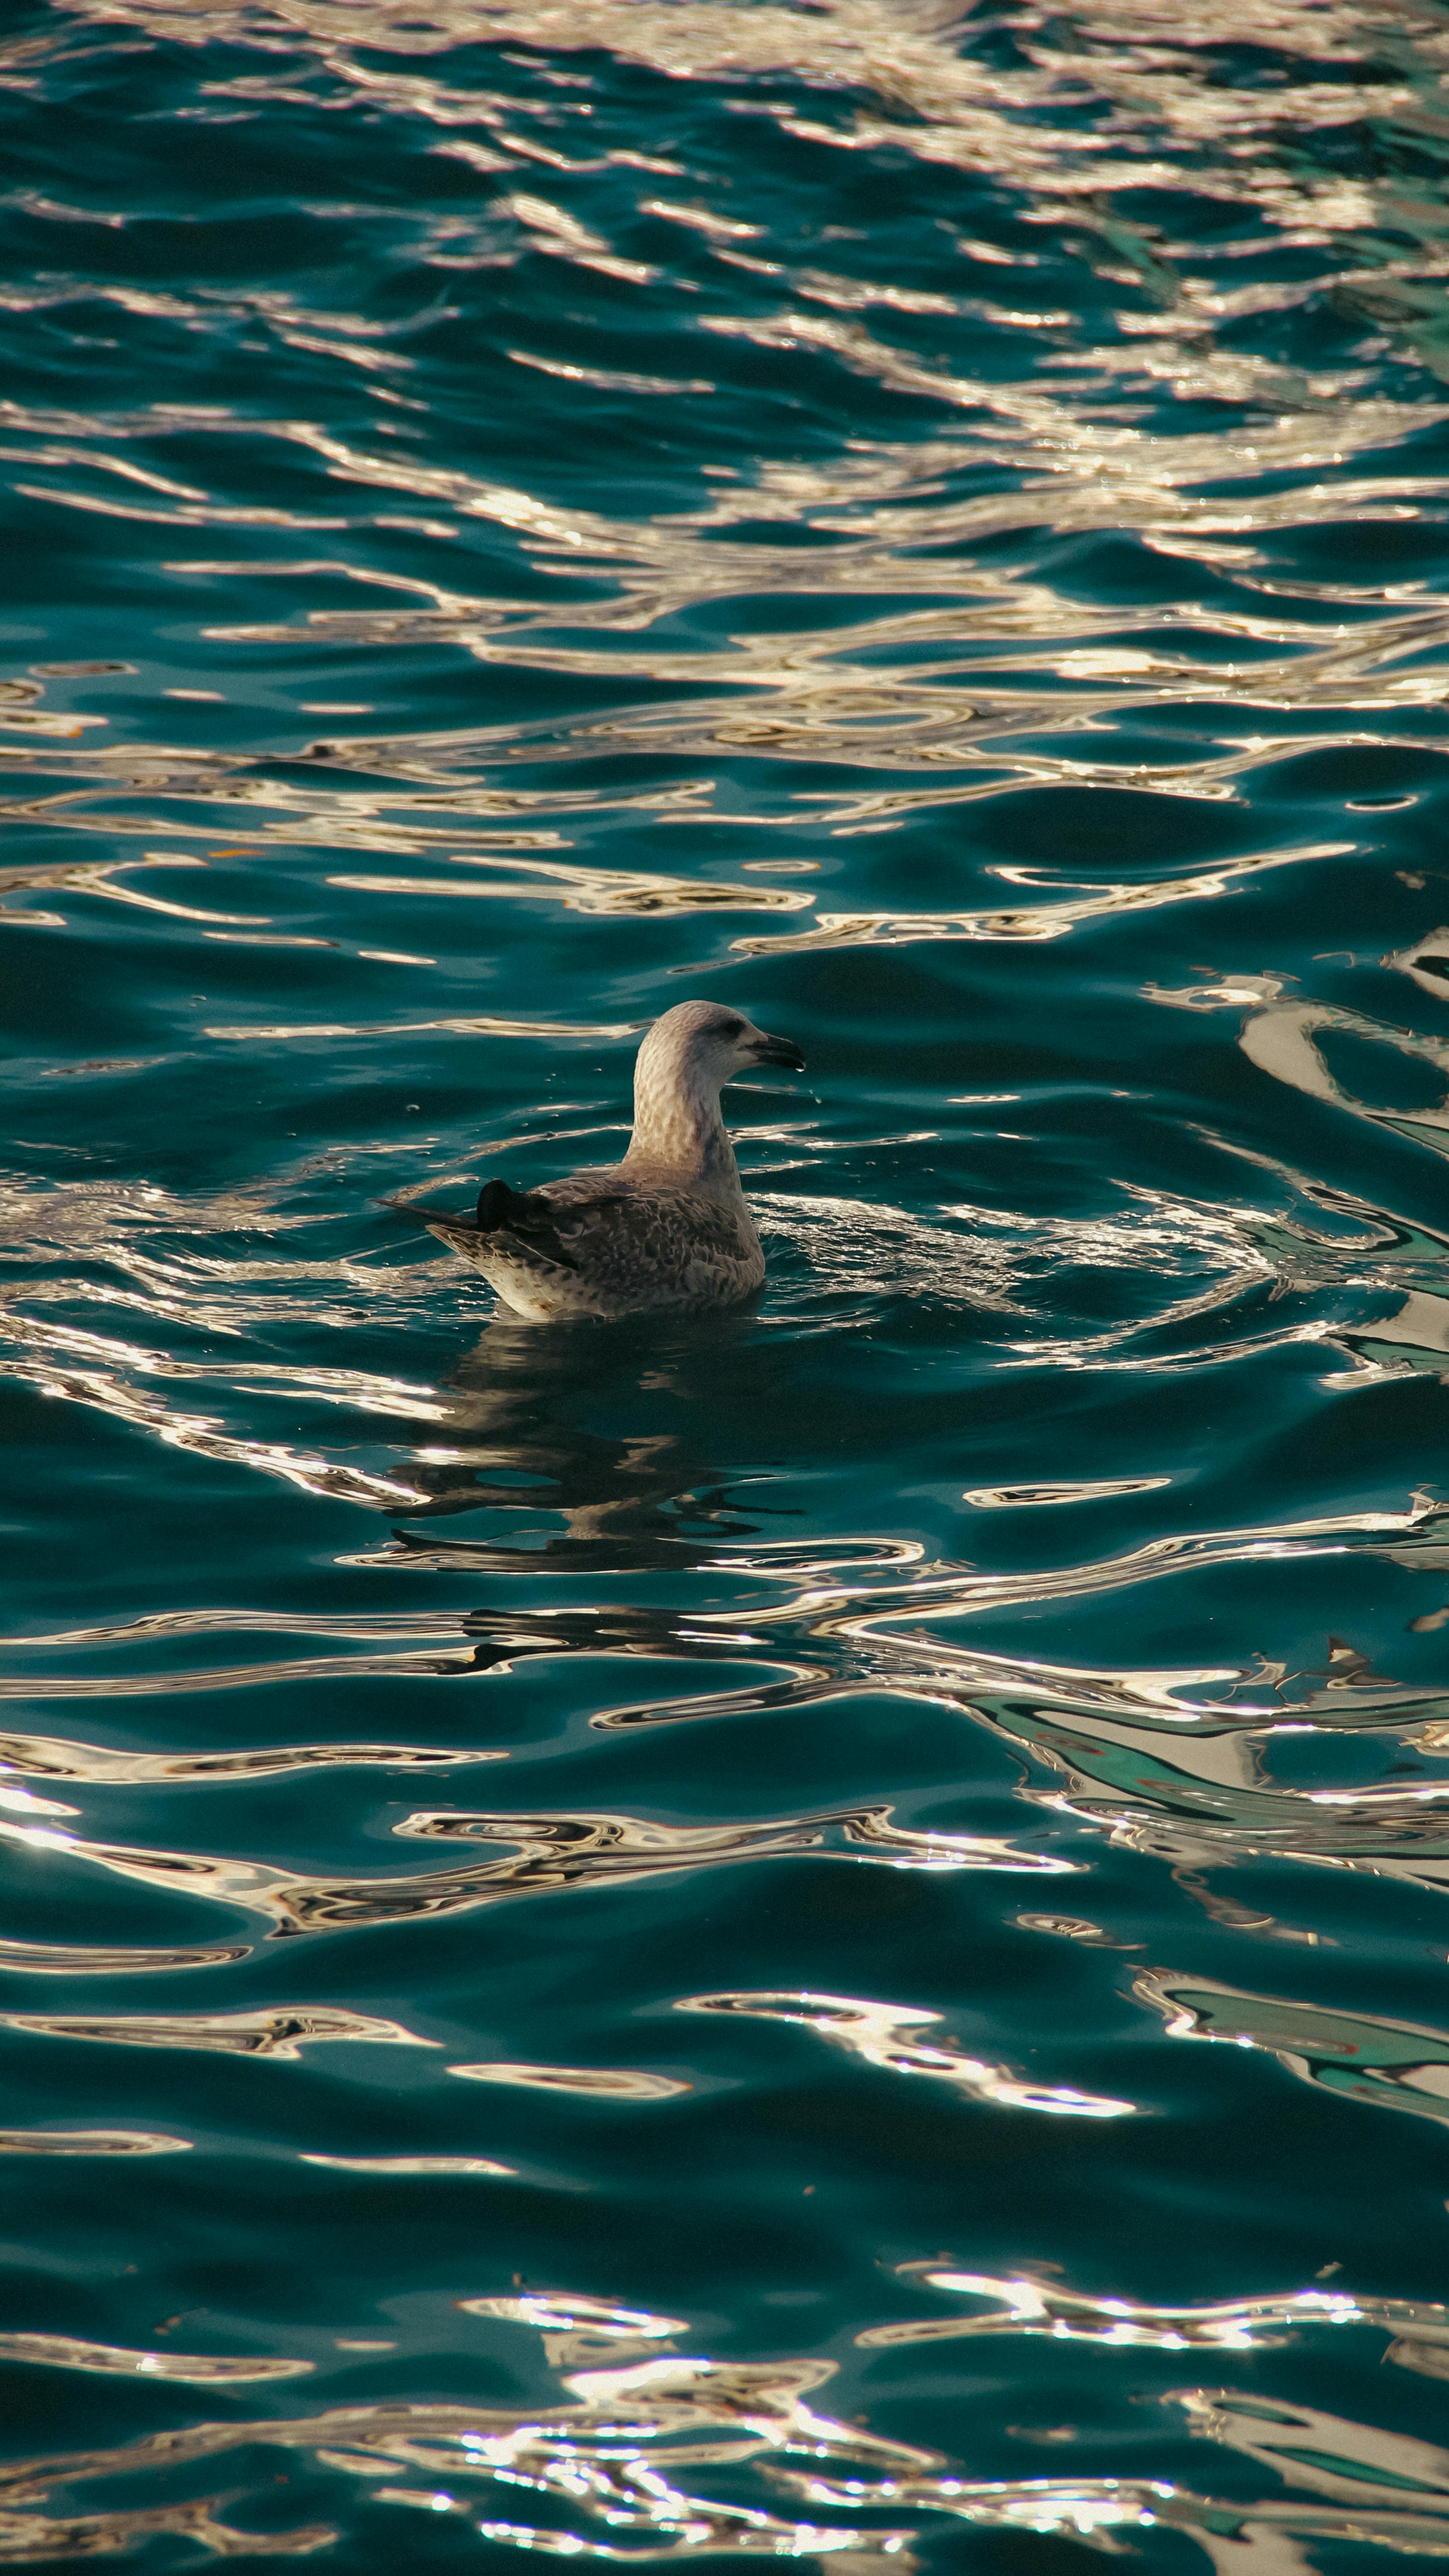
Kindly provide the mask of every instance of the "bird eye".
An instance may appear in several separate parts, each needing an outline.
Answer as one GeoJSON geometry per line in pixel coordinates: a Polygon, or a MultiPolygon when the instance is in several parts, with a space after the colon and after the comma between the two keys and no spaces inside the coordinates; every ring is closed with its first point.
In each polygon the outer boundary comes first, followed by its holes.
{"type": "Polygon", "coordinates": [[[745,1024],[743,1020],[737,1017],[732,1017],[717,1024],[717,1034],[727,1040],[733,1040],[742,1034],[745,1024]]]}

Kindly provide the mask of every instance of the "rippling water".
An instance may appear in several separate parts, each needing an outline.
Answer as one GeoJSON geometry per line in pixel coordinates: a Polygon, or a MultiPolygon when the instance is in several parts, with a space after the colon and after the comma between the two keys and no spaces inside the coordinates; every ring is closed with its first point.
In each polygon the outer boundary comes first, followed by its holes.
{"type": "Polygon", "coordinates": [[[1082,2544],[1269,2576],[1449,2550],[1449,1475],[1449,863],[1449,14],[1425,0],[1094,0],[953,11],[891,0],[15,0],[0,38],[7,585],[0,723],[11,1066],[0,1341],[7,1451],[0,1847],[8,2260],[0,2348],[0,2562],[308,2555],[353,2572],[742,2555],[1047,2576],[1082,2544]],[[803,1044],[811,1071],[731,1095],[771,1271],[759,1308],[705,1323],[530,1328],[379,1198],[540,1180],[617,1153],[641,1028],[687,995],[726,999],[803,1044]]]}

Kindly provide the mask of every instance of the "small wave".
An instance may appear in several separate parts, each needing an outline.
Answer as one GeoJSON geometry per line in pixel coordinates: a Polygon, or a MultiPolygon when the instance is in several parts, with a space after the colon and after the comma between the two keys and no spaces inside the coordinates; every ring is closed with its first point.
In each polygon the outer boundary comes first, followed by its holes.
{"type": "Polygon", "coordinates": [[[124,2129],[10,2129],[0,2130],[0,2153],[68,2157],[99,2155],[121,2157],[187,2152],[193,2141],[158,2132],[124,2129]]]}
{"type": "Polygon", "coordinates": [[[512,2177],[517,2168],[481,2157],[439,2155],[385,2156],[348,2156],[317,2151],[303,2151],[299,2160],[307,2165],[332,2170],[384,2177],[401,2176],[512,2177]]]}
{"type": "Polygon", "coordinates": [[[945,2081],[972,2098],[1014,2109],[1080,2117],[1113,2118],[1134,2112],[1135,2104],[1065,2088],[1022,2082],[1003,2069],[967,2055],[947,2036],[924,2038],[922,2031],[943,2017],[933,2010],[890,2005],[828,1995],[728,1992],[682,1999],[676,2008],[682,2011],[741,2015],[802,2024],[872,2065],[892,2073],[945,2081]]]}
{"type": "Polygon", "coordinates": [[[395,2022],[341,2007],[307,2007],[206,2014],[117,2015],[105,2018],[8,2013],[0,2016],[5,2026],[32,2036],[149,2048],[179,2048],[287,2061],[298,2060],[304,2045],[326,2041],[362,2042],[388,2045],[432,2047],[440,2044],[420,2037],[395,2022]]]}
{"type": "Polygon", "coordinates": [[[134,2351],[56,2334],[8,2332],[0,2334],[0,2357],[13,2362],[115,2376],[135,2375],[188,2385],[240,2385],[295,2377],[311,2371],[313,2363],[298,2358],[258,2356],[241,2358],[216,2357],[157,2350],[134,2351]]]}
{"type": "Polygon", "coordinates": [[[498,2061],[486,2063],[449,2065],[449,2075],[552,2093],[574,2094],[589,2100],[629,2102],[665,2100],[691,2092],[690,2083],[645,2070],[592,2067],[583,2068],[498,2061]]]}

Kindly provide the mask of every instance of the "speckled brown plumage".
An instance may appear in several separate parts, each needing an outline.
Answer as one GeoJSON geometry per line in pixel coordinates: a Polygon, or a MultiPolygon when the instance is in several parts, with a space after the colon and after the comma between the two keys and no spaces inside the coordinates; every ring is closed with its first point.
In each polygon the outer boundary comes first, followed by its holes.
{"type": "Polygon", "coordinates": [[[765,1273],[764,1254],[746,1204],[719,1104],[720,1088],[737,1074],[765,1065],[804,1069],[794,1042],[769,1036],[723,1005],[693,1001],[675,1007],[650,1028],[635,1064],[635,1132],[620,1164],[580,1171],[521,1196],[492,1186],[481,1193],[480,1220],[417,1207],[416,1212],[437,1236],[481,1271],[507,1306],[533,1320],[618,1316],[666,1308],[698,1308],[735,1303],[761,1286],[765,1273]]]}

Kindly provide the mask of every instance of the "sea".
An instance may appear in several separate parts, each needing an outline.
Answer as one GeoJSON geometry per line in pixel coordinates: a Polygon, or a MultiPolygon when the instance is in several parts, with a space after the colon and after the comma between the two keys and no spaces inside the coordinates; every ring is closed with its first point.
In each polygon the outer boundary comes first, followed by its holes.
{"type": "Polygon", "coordinates": [[[302,2563],[352,2576],[510,2576],[528,2551],[598,2571],[797,2559],[829,2576],[1072,2576],[1105,2552],[1152,2576],[1343,2576],[1449,2553],[1449,15],[1441,0],[8,0],[0,20],[0,932],[7,1053],[0,1201],[0,2173],[0,2566],[302,2563]],[[454,1207],[619,1157],[642,1033],[676,1002],[705,999],[796,1042],[807,1070],[760,1067],[725,1095],[769,1276],[744,1307],[541,1326],[513,1316],[396,1198],[454,1207]]]}

